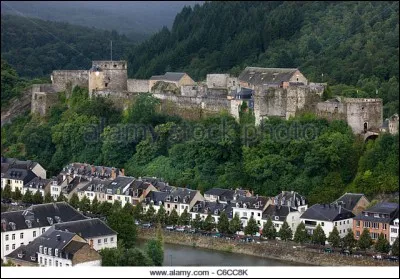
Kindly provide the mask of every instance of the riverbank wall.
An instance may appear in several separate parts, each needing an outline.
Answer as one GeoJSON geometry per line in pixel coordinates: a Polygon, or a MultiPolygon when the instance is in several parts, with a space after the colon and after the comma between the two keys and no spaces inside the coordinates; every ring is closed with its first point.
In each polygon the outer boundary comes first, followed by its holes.
{"type": "MultiPolygon", "coordinates": [[[[199,235],[176,232],[172,232],[164,231],[164,242],[172,244],[183,245],[227,252],[242,254],[283,261],[299,264],[322,266],[398,266],[398,263],[386,261],[379,261],[371,258],[346,256],[334,253],[332,254],[326,254],[321,251],[317,252],[316,250],[300,247],[293,242],[269,241],[265,243],[243,243],[231,240],[203,236],[199,235]]],[[[140,239],[150,239],[155,237],[155,229],[141,229],[137,232],[140,239]]]]}

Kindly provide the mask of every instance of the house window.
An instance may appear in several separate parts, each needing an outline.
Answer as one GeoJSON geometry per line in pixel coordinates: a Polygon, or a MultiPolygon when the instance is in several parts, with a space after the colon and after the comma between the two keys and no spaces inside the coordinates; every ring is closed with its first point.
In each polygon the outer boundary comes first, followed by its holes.
{"type": "Polygon", "coordinates": [[[342,230],[339,230],[340,235],[342,232],[342,230]]]}
{"type": "Polygon", "coordinates": [[[9,234],[5,235],[5,240],[8,241],[9,239],[9,235],[7,235],[9,234]]]}
{"type": "Polygon", "coordinates": [[[41,257],[39,257],[39,262],[42,266],[43,262],[43,258],[41,257]]]}
{"type": "Polygon", "coordinates": [[[55,264],[55,266],[58,267],[58,261],[56,259],[55,264]]]}
{"type": "Polygon", "coordinates": [[[178,207],[175,203],[175,209],[179,208],[178,207]]]}
{"type": "Polygon", "coordinates": [[[383,230],[386,230],[387,228],[387,224],[383,224],[383,230]]]}
{"type": "Polygon", "coordinates": [[[379,234],[377,233],[371,233],[371,238],[374,240],[378,238],[379,236],[379,234]]]}
{"type": "Polygon", "coordinates": [[[42,233],[46,232],[45,231],[45,228],[42,228],[42,233]]]}
{"type": "Polygon", "coordinates": [[[59,266],[62,267],[62,262],[61,263],[60,261],[59,266]]]}
{"type": "Polygon", "coordinates": [[[52,266],[52,260],[49,259],[49,266],[52,266]]]}
{"type": "MultiPolygon", "coordinates": [[[[396,233],[397,235],[398,231],[396,228],[395,228],[391,228],[391,233],[396,233]]],[[[384,223],[384,225],[385,225],[385,224],[384,223]]]]}
{"type": "Polygon", "coordinates": [[[45,257],[44,262],[45,267],[47,264],[47,259],[45,257]]]}
{"type": "Polygon", "coordinates": [[[356,231],[356,238],[359,238],[360,234],[360,231],[356,231]]]}
{"type": "Polygon", "coordinates": [[[12,234],[12,240],[15,240],[15,234],[12,234]]]}
{"type": "Polygon", "coordinates": [[[15,244],[12,244],[12,248],[14,251],[15,247],[15,244]]]}
{"type": "Polygon", "coordinates": [[[279,228],[279,224],[275,224],[275,227],[278,228],[279,228]]]}
{"type": "Polygon", "coordinates": [[[182,204],[181,209],[184,209],[186,207],[183,205],[182,204]]]}
{"type": "Polygon", "coordinates": [[[347,224],[349,224],[349,220],[347,220],[347,224]]]}
{"type": "Polygon", "coordinates": [[[46,256],[47,252],[47,247],[44,247],[44,253],[46,256]]]}
{"type": "Polygon", "coordinates": [[[247,212],[243,212],[242,215],[243,213],[243,217],[247,217],[247,212]]]}
{"type": "Polygon", "coordinates": [[[170,204],[167,204],[167,208],[170,208],[170,204]]]}
{"type": "Polygon", "coordinates": [[[69,266],[69,264],[66,264],[66,266],[69,266]]]}
{"type": "Polygon", "coordinates": [[[101,239],[98,239],[98,244],[101,244],[101,239]]]}
{"type": "Polygon", "coordinates": [[[364,222],[364,227],[366,228],[370,228],[371,226],[371,222],[364,222]]]}
{"type": "Polygon", "coordinates": [[[23,239],[24,235],[24,233],[20,233],[20,239],[23,239]]]}
{"type": "Polygon", "coordinates": [[[321,226],[324,226],[324,222],[321,222],[321,226]]]}
{"type": "Polygon", "coordinates": [[[356,221],[356,227],[360,227],[360,221],[356,221]]]}
{"type": "Polygon", "coordinates": [[[251,212],[251,216],[254,216],[254,212],[251,212]]]}
{"type": "Polygon", "coordinates": [[[110,242],[114,242],[114,238],[112,236],[110,239],[110,242]]]}
{"type": "Polygon", "coordinates": [[[374,223],[376,222],[372,223],[372,227],[375,229],[379,229],[379,223],[374,223]]]}
{"type": "Polygon", "coordinates": [[[341,225],[341,222],[339,222],[339,225],[341,225]]]}
{"type": "Polygon", "coordinates": [[[108,240],[107,238],[104,238],[104,243],[106,244],[108,240]]]}
{"type": "Polygon", "coordinates": [[[6,251],[10,250],[9,249],[9,245],[6,245],[6,251]]]}
{"type": "Polygon", "coordinates": [[[36,231],[33,231],[33,237],[36,237],[36,231]]]}
{"type": "Polygon", "coordinates": [[[261,215],[261,213],[257,213],[257,216],[260,217],[261,215]]]}
{"type": "Polygon", "coordinates": [[[20,244],[21,246],[25,244],[23,243],[22,241],[20,244]]]}
{"type": "Polygon", "coordinates": [[[337,226],[337,222],[335,222],[335,226],[337,226]]]}

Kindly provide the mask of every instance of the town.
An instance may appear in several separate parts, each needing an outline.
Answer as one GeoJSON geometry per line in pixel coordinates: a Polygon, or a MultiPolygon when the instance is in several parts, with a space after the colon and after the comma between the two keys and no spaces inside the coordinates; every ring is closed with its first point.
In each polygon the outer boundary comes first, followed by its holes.
{"type": "Polygon", "coordinates": [[[46,171],[38,162],[1,157],[1,190],[2,197],[1,230],[1,262],[21,266],[100,266],[102,259],[98,251],[104,248],[116,248],[119,238],[124,237],[108,225],[101,208],[110,210],[110,205],[122,208],[132,208],[130,218],[135,219],[135,224],[143,229],[161,226],[166,230],[196,234],[245,242],[257,242],[263,239],[282,241],[293,241],[300,244],[308,243],[322,247],[325,253],[331,253],[335,250],[346,256],[367,256],[361,252],[374,248],[373,258],[398,261],[399,204],[387,202],[372,204],[363,193],[347,193],[328,204],[314,204],[309,206],[306,197],[294,191],[284,191],[273,197],[265,197],[245,189],[231,189],[213,188],[202,193],[197,190],[172,186],[167,182],[155,177],[132,177],[123,175],[125,170],[108,166],[96,166],[84,163],[71,163],[65,166],[56,177],[47,178],[46,171]]]}

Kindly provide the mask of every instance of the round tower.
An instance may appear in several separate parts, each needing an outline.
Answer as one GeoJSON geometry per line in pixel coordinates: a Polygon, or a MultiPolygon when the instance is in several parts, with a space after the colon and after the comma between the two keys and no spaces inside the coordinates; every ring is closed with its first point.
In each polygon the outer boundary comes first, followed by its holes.
{"type": "Polygon", "coordinates": [[[91,96],[93,92],[99,90],[122,91],[127,91],[127,61],[92,61],[92,67],[89,71],[89,95],[91,96]]]}

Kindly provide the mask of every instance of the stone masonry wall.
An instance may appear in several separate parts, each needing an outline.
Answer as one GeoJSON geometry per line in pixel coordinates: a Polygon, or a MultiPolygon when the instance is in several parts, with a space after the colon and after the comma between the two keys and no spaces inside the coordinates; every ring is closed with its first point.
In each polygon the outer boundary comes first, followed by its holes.
{"type": "Polygon", "coordinates": [[[347,117],[347,121],[349,125],[352,129],[355,134],[363,133],[364,129],[364,123],[367,123],[367,130],[378,131],[383,123],[383,110],[382,99],[362,99],[348,98],[344,98],[344,102],[346,105],[347,117]]]}
{"type": "Polygon", "coordinates": [[[133,79],[128,79],[127,82],[127,90],[130,92],[138,92],[136,93],[142,92],[146,93],[149,92],[149,80],[133,79]]]}
{"type": "Polygon", "coordinates": [[[72,89],[75,86],[86,87],[87,89],[88,85],[89,75],[89,71],[85,70],[56,70],[52,72],[51,78],[53,87],[56,92],[64,91],[68,89],[72,89]]]}
{"type": "Polygon", "coordinates": [[[51,84],[35,84],[37,85],[32,85],[32,89],[31,90],[32,94],[31,105],[31,112],[33,113],[37,113],[42,116],[44,116],[48,113],[51,108],[52,107],[58,103],[58,93],[54,92],[54,91],[51,84]]]}

